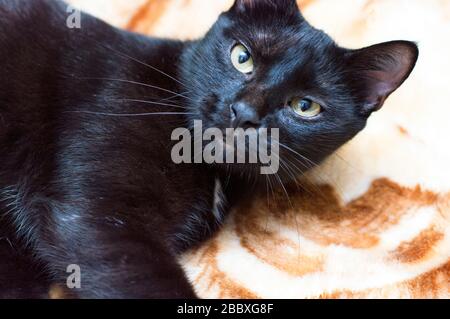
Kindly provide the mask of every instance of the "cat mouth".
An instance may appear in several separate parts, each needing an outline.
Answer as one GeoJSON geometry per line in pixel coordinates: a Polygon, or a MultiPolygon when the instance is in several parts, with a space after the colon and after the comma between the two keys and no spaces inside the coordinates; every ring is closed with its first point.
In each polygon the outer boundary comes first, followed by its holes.
{"type": "Polygon", "coordinates": [[[279,163],[280,159],[278,143],[278,133],[275,137],[268,134],[267,129],[262,128],[258,129],[236,129],[232,128],[220,129],[215,130],[210,128],[204,131],[204,138],[202,142],[203,148],[203,156],[206,163],[213,164],[227,164],[227,166],[252,167],[259,168],[262,175],[277,174],[279,169],[279,163]]]}

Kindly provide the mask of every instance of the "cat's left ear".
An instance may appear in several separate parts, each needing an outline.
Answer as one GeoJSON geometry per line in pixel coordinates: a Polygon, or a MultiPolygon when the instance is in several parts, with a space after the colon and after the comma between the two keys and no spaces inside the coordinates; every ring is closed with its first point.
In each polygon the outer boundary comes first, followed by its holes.
{"type": "Polygon", "coordinates": [[[358,50],[349,51],[347,58],[347,62],[350,69],[351,81],[355,90],[356,95],[361,99],[360,101],[363,105],[363,112],[368,115],[382,108],[386,99],[403,84],[415,67],[419,54],[419,49],[415,43],[407,41],[394,41],[379,44],[358,50]]]}

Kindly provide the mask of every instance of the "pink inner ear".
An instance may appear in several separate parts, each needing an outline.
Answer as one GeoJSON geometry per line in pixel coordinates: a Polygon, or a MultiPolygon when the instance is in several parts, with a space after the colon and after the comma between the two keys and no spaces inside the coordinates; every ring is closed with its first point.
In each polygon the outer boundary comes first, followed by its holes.
{"type": "Polygon", "coordinates": [[[411,66],[410,62],[403,58],[401,58],[396,65],[392,64],[390,69],[375,71],[367,71],[368,84],[369,88],[368,104],[375,107],[375,111],[379,110],[383,105],[386,99],[400,86],[402,82],[410,71],[411,66]]]}
{"type": "Polygon", "coordinates": [[[366,98],[366,107],[370,108],[374,111],[378,111],[383,105],[387,97],[395,90],[394,88],[395,86],[392,81],[385,77],[385,73],[373,71],[374,72],[370,72],[369,78],[367,83],[368,91],[366,98]],[[381,76],[372,76],[376,73],[384,75],[381,76]]]}
{"type": "Polygon", "coordinates": [[[367,74],[367,89],[368,87],[366,106],[372,109],[372,111],[376,111],[380,110],[383,105],[385,101],[389,96],[393,92],[400,86],[401,79],[405,76],[405,73],[393,71],[368,71],[367,74]]]}
{"type": "Polygon", "coordinates": [[[406,72],[402,72],[401,68],[396,70],[386,71],[370,71],[366,73],[371,82],[373,81],[372,87],[373,86],[372,90],[377,92],[377,95],[388,95],[398,87],[400,82],[402,78],[404,78],[406,72]]]}

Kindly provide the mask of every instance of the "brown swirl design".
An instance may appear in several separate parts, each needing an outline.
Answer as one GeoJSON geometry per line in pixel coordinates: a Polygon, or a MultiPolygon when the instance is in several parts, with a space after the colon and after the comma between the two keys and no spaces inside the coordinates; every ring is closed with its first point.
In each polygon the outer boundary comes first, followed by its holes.
{"type": "MultiPolygon", "coordinates": [[[[374,182],[366,193],[346,205],[342,204],[331,186],[321,186],[317,189],[325,196],[299,190],[293,186],[288,188],[291,199],[292,207],[288,203],[284,193],[278,193],[269,202],[264,198],[245,204],[234,213],[233,220],[223,232],[239,237],[240,247],[257,258],[261,263],[269,265],[278,271],[294,277],[303,277],[314,274],[319,275],[324,271],[326,260],[326,247],[337,246],[360,250],[368,250],[376,248],[383,233],[397,226],[402,219],[409,218],[422,208],[437,208],[449,202],[450,195],[441,197],[420,187],[411,188],[403,187],[387,179],[379,179],[374,182]],[[297,231],[302,240],[311,242],[319,248],[311,250],[292,238],[286,238],[284,229],[297,231]]],[[[378,289],[372,289],[361,291],[342,290],[318,295],[314,298],[352,298],[394,296],[404,290],[404,295],[420,298],[440,296],[448,294],[448,283],[450,279],[449,265],[448,263],[415,278],[378,289]]],[[[205,279],[208,284],[202,291],[206,294],[213,289],[220,289],[219,297],[236,298],[253,298],[256,294],[226,274],[226,270],[220,269],[218,262],[221,257],[220,244],[228,240],[220,235],[205,246],[197,263],[205,268],[194,283],[204,287],[205,279]]],[[[445,237],[444,232],[448,230],[448,216],[441,216],[447,225],[440,225],[438,220],[434,221],[414,239],[401,242],[394,251],[385,251],[382,256],[387,264],[397,263],[414,265],[425,262],[434,256],[434,250],[445,237]]]]}

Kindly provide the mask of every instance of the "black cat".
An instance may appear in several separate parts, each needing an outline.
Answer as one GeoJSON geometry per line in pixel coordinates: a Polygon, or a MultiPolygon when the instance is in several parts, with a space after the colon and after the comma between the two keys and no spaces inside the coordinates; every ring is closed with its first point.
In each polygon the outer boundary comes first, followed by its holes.
{"type": "MultiPolygon", "coordinates": [[[[414,43],[403,41],[388,42],[359,50],[350,50],[340,47],[324,33],[311,27],[303,18],[294,0],[238,0],[230,10],[222,15],[202,40],[189,42],[150,38],[116,29],[88,15],[82,14],[80,28],[68,28],[67,4],[54,0],[0,0],[0,201],[2,253],[13,249],[24,252],[17,262],[32,262],[42,268],[50,282],[66,284],[68,265],[78,265],[81,270],[81,288],[72,290],[74,298],[196,298],[195,292],[177,261],[178,255],[213,235],[233,205],[257,192],[267,177],[254,170],[262,164],[176,164],[172,158],[172,132],[178,128],[192,129],[194,120],[201,120],[204,128],[279,128],[280,159],[296,164],[297,170],[281,167],[276,176],[279,182],[288,182],[328,156],[363,129],[370,114],[380,109],[386,98],[408,78],[418,58],[418,48],[414,43]]],[[[14,274],[4,261],[11,257],[0,256],[6,274],[0,274],[0,293],[5,292],[23,271],[14,274]]]]}

